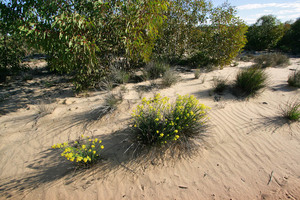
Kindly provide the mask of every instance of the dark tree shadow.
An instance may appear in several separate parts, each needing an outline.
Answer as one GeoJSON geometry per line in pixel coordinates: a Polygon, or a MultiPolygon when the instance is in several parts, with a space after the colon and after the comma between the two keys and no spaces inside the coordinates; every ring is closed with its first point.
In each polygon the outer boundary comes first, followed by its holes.
{"type": "Polygon", "coordinates": [[[0,115],[4,115],[9,113],[14,112],[21,108],[26,108],[30,104],[38,104],[41,102],[49,103],[53,102],[57,99],[62,99],[68,97],[74,97],[74,93],[72,89],[72,85],[70,81],[70,77],[66,76],[61,76],[50,72],[45,66],[41,68],[37,68],[35,69],[31,68],[27,71],[17,76],[13,77],[13,79],[4,84],[0,84],[0,115]]]}

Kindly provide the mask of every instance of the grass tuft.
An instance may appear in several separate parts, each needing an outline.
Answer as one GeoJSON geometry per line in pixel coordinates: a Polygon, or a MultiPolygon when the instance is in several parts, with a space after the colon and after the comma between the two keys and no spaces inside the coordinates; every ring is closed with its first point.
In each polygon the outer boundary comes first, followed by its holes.
{"type": "Polygon", "coordinates": [[[300,119],[300,101],[298,100],[296,101],[289,102],[285,105],[286,106],[281,108],[282,116],[287,119],[291,121],[299,121],[300,119]]]}
{"type": "Polygon", "coordinates": [[[298,70],[296,71],[290,75],[287,82],[288,82],[289,86],[297,87],[300,88],[300,70],[298,70]]]}
{"type": "Polygon", "coordinates": [[[244,69],[240,71],[237,75],[235,82],[235,90],[239,92],[235,94],[239,95],[237,96],[248,97],[252,97],[257,95],[259,91],[267,86],[267,81],[268,77],[264,70],[259,68],[253,67],[250,68],[244,69]]]}

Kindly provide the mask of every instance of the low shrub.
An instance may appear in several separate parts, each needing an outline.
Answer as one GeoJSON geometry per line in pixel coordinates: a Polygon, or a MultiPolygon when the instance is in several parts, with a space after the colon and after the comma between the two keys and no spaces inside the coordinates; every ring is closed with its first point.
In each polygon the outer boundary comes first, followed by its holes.
{"type": "Polygon", "coordinates": [[[287,81],[290,86],[296,87],[300,88],[300,70],[298,70],[296,71],[289,76],[288,81],[287,81]]]}
{"type": "Polygon", "coordinates": [[[283,117],[284,117],[289,120],[292,121],[299,121],[300,119],[300,102],[299,100],[297,101],[289,102],[285,105],[286,106],[281,108],[281,109],[283,117]]]}
{"type": "Polygon", "coordinates": [[[227,86],[227,80],[217,77],[213,77],[213,90],[214,92],[219,94],[223,93],[227,86]]]}
{"type": "Polygon", "coordinates": [[[176,73],[175,71],[168,69],[164,74],[162,77],[162,86],[166,87],[170,87],[171,86],[178,82],[179,77],[176,73]]]}
{"type": "Polygon", "coordinates": [[[170,67],[169,65],[161,62],[155,62],[151,61],[153,62],[149,62],[145,67],[143,71],[143,75],[145,80],[152,79],[150,80],[159,78],[164,75],[164,74],[170,67]]]}
{"type": "Polygon", "coordinates": [[[278,53],[272,53],[270,54],[260,55],[255,58],[254,61],[258,67],[265,68],[270,67],[281,66],[285,66],[289,64],[289,58],[285,55],[278,53]]]}
{"type": "Polygon", "coordinates": [[[160,96],[160,94],[158,94],[148,100],[144,98],[141,105],[137,106],[137,109],[133,111],[133,115],[134,141],[137,145],[148,146],[164,145],[168,143],[172,144],[186,141],[193,136],[203,130],[207,119],[207,111],[211,108],[199,103],[195,97],[187,95],[183,96],[178,95],[176,102],[172,104],[169,102],[169,98],[160,96]]]}
{"type": "Polygon", "coordinates": [[[195,79],[199,79],[201,75],[201,70],[200,69],[196,69],[194,72],[194,75],[195,79]]]}
{"type": "Polygon", "coordinates": [[[86,137],[85,138],[83,134],[80,139],[76,140],[73,144],[66,143],[68,142],[56,144],[51,147],[54,149],[59,149],[62,151],[61,156],[66,158],[68,160],[75,163],[80,166],[91,166],[89,165],[96,163],[99,159],[101,150],[105,148],[104,147],[101,143],[103,142],[97,138],[93,139],[88,136],[86,137]]]}
{"type": "Polygon", "coordinates": [[[258,92],[260,90],[266,87],[267,83],[268,76],[267,75],[263,69],[253,67],[249,67],[251,68],[244,69],[239,72],[236,77],[235,84],[235,90],[239,92],[235,93],[240,96],[250,97],[251,96],[255,96],[258,92]]]}

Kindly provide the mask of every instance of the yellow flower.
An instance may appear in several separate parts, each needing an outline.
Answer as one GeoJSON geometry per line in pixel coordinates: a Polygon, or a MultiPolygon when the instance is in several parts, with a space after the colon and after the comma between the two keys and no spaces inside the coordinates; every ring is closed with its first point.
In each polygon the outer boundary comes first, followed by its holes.
{"type": "Polygon", "coordinates": [[[161,132],[160,137],[163,137],[165,135],[162,133],[161,132]]]}
{"type": "Polygon", "coordinates": [[[97,138],[93,141],[97,142],[98,140],[98,138],[97,138]]]}
{"type": "Polygon", "coordinates": [[[91,139],[88,140],[91,142],[91,139]]]}
{"type": "Polygon", "coordinates": [[[134,126],[135,127],[137,127],[136,123],[134,126]]]}
{"type": "Polygon", "coordinates": [[[104,149],[104,146],[102,145],[99,147],[102,149],[104,149]]]}
{"type": "Polygon", "coordinates": [[[156,132],[158,135],[159,131],[159,130],[157,130],[156,132]]]}
{"type": "Polygon", "coordinates": [[[92,148],[95,148],[95,145],[91,145],[92,148]]]}
{"type": "Polygon", "coordinates": [[[156,118],[155,121],[159,121],[159,118],[156,118]]]}
{"type": "Polygon", "coordinates": [[[96,154],[96,151],[93,151],[93,154],[96,154]]]}
{"type": "Polygon", "coordinates": [[[102,140],[99,140],[99,143],[102,143],[102,140]]]}
{"type": "Polygon", "coordinates": [[[56,145],[52,145],[52,148],[55,149],[56,147],[56,145]]]}
{"type": "Polygon", "coordinates": [[[86,147],[86,145],[82,145],[82,149],[85,149],[86,147]]]}
{"type": "Polygon", "coordinates": [[[179,137],[179,135],[175,135],[175,138],[178,139],[179,137]]]}
{"type": "Polygon", "coordinates": [[[88,159],[86,158],[85,158],[82,160],[86,163],[88,159]]]}
{"type": "Polygon", "coordinates": [[[74,161],[74,157],[73,156],[70,160],[72,163],[74,161]]]}
{"type": "Polygon", "coordinates": [[[178,133],[178,130],[175,130],[174,133],[178,133]]]}
{"type": "Polygon", "coordinates": [[[83,138],[84,136],[82,133],[81,137],[83,138]]]}
{"type": "Polygon", "coordinates": [[[90,152],[93,150],[89,149],[89,153],[90,152]]]}

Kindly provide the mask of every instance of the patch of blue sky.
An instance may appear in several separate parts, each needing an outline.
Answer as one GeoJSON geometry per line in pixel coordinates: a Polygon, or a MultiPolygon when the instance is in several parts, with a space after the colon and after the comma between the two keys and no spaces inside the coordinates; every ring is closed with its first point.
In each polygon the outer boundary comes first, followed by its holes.
{"type": "MultiPolygon", "coordinates": [[[[291,0],[251,0],[253,1],[245,0],[228,0],[227,2],[231,5],[236,7],[237,11],[237,16],[238,16],[242,19],[249,25],[255,23],[257,19],[264,15],[268,15],[271,14],[275,16],[280,20],[284,22],[292,20],[293,21],[300,17],[300,0],[295,1],[291,0]]],[[[220,5],[226,1],[222,0],[212,0],[214,6],[216,6],[220,5]]]]}

